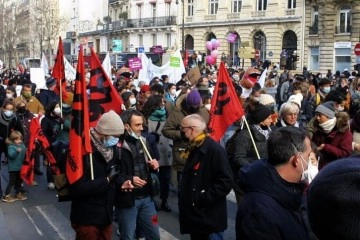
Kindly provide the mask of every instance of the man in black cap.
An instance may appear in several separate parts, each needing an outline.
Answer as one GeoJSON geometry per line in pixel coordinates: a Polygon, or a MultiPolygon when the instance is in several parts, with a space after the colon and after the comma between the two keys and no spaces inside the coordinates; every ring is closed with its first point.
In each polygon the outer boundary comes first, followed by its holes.
{"type": "Polygon", "coordinates": [[[48,88],[47,90],[45,89],[40,92],[38,99],[45,108],[49,103],[55,101],[59,103],[60,100],[59,95],[56,94],[54,90],[56,86],[56,80],[52,77],[51,77],[46,80],[46,87],[48,88]]]}

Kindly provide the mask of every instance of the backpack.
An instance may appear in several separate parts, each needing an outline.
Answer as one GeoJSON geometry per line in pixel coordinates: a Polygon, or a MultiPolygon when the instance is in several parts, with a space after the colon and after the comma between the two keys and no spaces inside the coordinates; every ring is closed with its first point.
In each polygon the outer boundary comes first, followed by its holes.
{"type": "Polygon", "coordinates": [[[234,174],[236,174],[238,169],[234,161],[234,151],[236,147],[235,143],[235,139],[238,134],[242,129],[241,127],[237,129],[236,129],[234,133],[228,140],[225,145],[225,149],[228,157],[229,162],[234,174]]]}

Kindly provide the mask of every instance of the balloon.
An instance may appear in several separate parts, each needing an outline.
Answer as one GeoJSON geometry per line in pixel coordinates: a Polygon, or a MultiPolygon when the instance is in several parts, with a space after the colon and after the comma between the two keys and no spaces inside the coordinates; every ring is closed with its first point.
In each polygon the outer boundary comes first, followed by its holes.
{"type": "Polygon", "coordinates": [[[220,45],[220,40],[216,40],[215,45],[216,47],[214,48],[218,48],[220,45]]]}
{"type": "Polygon", "coordinates": [[[210,55],[206,56],[206,63],[210,64],[211,65],[215,64],[216,62],[216,58],[214,58],[210,55]]]}
{"type": "Polygon", "coordinates": [[[215,49],[216,47],[216,38],[215,40],[214,38],[210,40],[211,44],[212,44],[212,48],[215,49]]]}
{"type": "Polygon", "coordinates": [[[229,33],[227,36],[227,41],[230,43],[235,43],[237,38],[237,35],[233,33],[229,33]]]}
{"type": "Polygon", "coordinates": [[[206,45],[206,50],[207,48],[210,52],[213,48],[212,43],[209,41],[207,41],[205,47],[206,45]]]}
{"type": "Polygon", "coordinates": [[[218,54],[218,50],[213,50],[211,53],[211,57],[216,58],[217,58],[218,54]]]}

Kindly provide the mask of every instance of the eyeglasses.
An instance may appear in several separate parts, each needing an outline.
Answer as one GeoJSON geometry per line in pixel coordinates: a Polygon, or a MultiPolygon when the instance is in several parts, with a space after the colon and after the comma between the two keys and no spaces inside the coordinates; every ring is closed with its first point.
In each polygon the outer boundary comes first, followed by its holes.
{"type": "Polygon", "coordinates": [[[184,127],[186,126],[180,126],[180,129],[181,131],[185,131],[185,129],[197,127],[198,126],[190,126],[184,127]]]}

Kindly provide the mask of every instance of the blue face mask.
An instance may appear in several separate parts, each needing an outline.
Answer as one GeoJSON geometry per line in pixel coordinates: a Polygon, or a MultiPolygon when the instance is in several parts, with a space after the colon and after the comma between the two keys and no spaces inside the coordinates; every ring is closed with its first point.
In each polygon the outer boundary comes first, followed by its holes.
{"type": "Polygon", "coordinates": [[[321,90],[325,93],[329,93],[331,89],[330,87],[325,87],[321,90]]]}
{"type": "Polygon", "coordinates": [[[108,137],[110,138],[105,139],[103,143],[104,143],[105,147],[108,147],[109,148],[117,144],[119,140],[119,138],[116,138],[112,136],[108,137]]]}
{"type": "Polygon", "coordinates": [[[13,111],[9,110],[5,110],[4,113],[4,114],[6,117],[10,117],[13,116],[13,111]]]}
{"type": "Polygon", "coordinates": [[[132,137],[136,139],[140,139],[140,137],[136,135],[136,133],[130,129],[131,132],[129,133],[132,137]]]}

